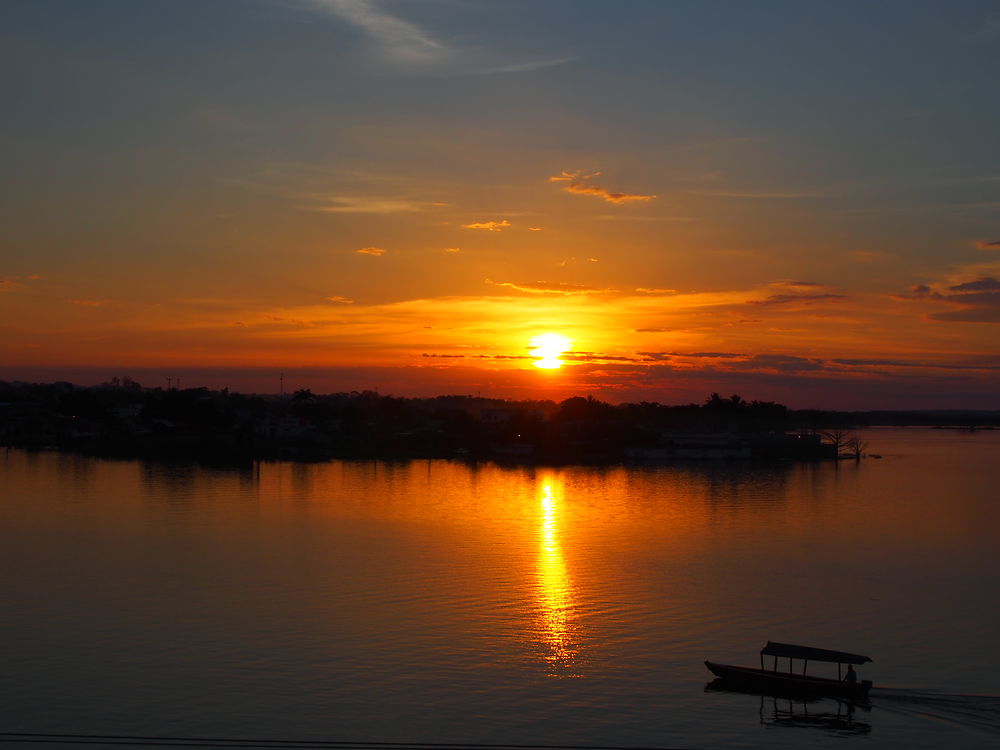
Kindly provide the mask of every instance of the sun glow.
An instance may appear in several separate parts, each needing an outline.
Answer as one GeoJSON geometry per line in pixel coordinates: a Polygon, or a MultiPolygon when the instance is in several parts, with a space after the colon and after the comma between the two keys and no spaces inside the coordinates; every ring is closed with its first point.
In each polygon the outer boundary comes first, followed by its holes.
{"type": "Polygon", "coordinates": [[[568,350],[572,342],[569,338],[560,334],[549,332],[534,337],[530,342],[532,356],[536,357],[535,366],[544,369],[558,369],[564,363],[558,358],[561,354],[568,350]]]}

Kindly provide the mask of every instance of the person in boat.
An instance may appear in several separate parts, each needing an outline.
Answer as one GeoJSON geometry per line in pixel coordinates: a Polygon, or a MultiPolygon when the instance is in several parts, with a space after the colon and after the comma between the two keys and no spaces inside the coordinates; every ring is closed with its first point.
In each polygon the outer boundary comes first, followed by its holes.
{"type": "Polygon", "coordinates": [[[848,685],[853,686],[857,685],[857,674],[853,668],[854,665],[848,664],[847,671],[844,680],[848,685]]]}

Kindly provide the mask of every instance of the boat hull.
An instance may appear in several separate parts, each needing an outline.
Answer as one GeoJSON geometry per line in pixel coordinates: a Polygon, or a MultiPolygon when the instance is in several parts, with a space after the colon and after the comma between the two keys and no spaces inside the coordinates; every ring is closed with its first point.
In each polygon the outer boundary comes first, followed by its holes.
{"type": "Polygon", "coordinates": [[[836,697],[848,699],[862,699],[866,697],[871,687],[871,681],[861,681],[853,685],[843,681],[737,666],[720,664],[706,661],[705,666],[716,676],[737,687],[755,692],[782,695],[807,695],[836,697]]]}

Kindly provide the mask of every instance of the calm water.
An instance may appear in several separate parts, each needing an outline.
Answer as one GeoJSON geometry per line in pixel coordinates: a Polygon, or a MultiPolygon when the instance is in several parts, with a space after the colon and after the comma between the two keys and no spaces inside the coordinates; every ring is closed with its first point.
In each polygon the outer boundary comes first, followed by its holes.
{"type": "Polygon", "coordinates": [[[700,748],[841,746],[846,742],[887,747],[996,747],[1000,741],[1000,615],[998,531],[1000,521],[1000,432],[871,430],[866,435],[883,460],[769,467],[734,464],[560,469],[468,465],[449,461],[384,462],[266,463],[247,471],[212,470],[11,451],[0,453],[1,694],[5,731],[392,741],[620,745],[700,748]],[[766,639],[861,652],[875,658],[860,674],[876,683],[870,710],[847,711],[832,700],[807,705],[708,690],[704,659],[753,665],[766,639]]]}

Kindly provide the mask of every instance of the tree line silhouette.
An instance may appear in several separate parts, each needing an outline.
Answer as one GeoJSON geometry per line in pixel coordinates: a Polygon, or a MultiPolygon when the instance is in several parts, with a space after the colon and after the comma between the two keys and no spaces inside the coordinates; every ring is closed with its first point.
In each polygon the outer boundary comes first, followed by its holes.
{"type": "MultiPolygon", "coordinates": [[[[145,388],[125,376],[91,388],[65,383],[36,384],[0,381],[0,444],[28,448],[55,448],[99,455],[236,463],[256,459],[399,458],[432,457],[570,462],[609,462],[687,457],[731,457],[769,459],[816,459],[848,454],[861,458],[868,446],[849,427],[871,424],[945,424],[948,416],[900,412],[836,412],[791,410],[781,404],[713,393],[700,404],[666,405],[655,402],[611,404],[589,397],[572,397],[559,402],[540,400],[511,401],[462,395],[404,398],[367,391],[318,395],[305,388],[288,395],[251,395],[204,388],[145,388]]],[[[999,413],[980,413],[975,420],[980,426],[1000,424],[999,413]]]]}

